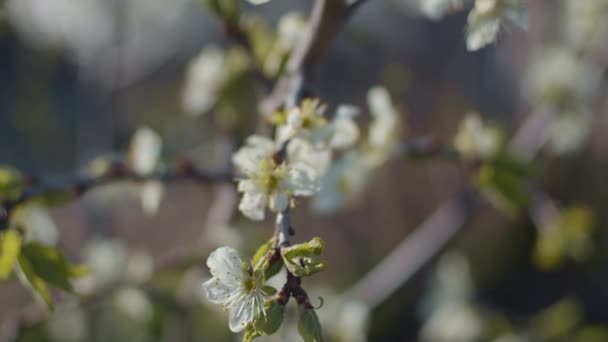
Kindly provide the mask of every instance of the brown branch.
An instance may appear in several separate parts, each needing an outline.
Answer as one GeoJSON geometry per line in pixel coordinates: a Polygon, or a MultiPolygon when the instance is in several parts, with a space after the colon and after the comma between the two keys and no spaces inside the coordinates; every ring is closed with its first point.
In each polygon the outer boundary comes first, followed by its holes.
{"type": "Polygon", "coordinates": [[[8,226],[11,212],[17,207],[29,201],[49,195],[64,195],[76,198],[97,187],[120,181],[129,181],[138,183],[150,181],[159,181],[165,183],[170,183],[184,180],[188,180],[203,183],[230,183],[234,180],[231,172],[223,171],[219,172],[196,169],[190,161],[184,160],[179,163],[175,169],[144,175],[136,174],[125,162],[112,162],[106,170],[99,175],[80,177],[58,181],[43,179],[36,177],[25,177],[22,185],[23,189],[17,198],[0,201],[0,229],[4,229],[8,226]]]}

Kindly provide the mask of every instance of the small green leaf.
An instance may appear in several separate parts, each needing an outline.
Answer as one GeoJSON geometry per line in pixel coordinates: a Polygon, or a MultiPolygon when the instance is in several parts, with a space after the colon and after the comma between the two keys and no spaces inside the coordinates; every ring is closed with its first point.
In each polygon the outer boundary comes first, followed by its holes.
{"type": "Polygon", "coordinates": [[[19,268],[23,276],[19,277],[23,284],[32,291],[36,297],[40,299],[47,305],[49,309],[53,310],[53,305],[52,298],[50,292],[46,283],[42,278],[37,275],[28,259],[20,255],[18,259],[19,268]]]}
{"type": "Polygon", "coordinates": [[[317,315],[314,309],[302,308],[300,306],[300,316],[298,324],[298,331],[301,336],[305,342],[321,342],[324,340],[323,338],[321,326],[317,315]]]}
{"type": "Polygon", "coordinates": [[[10,275],[12,271],[16,261],[19,256],[21,248],[21,236],[18,231],[12,229],[5,232],[0,238],[0,279],[6,279],[10,275]]]}

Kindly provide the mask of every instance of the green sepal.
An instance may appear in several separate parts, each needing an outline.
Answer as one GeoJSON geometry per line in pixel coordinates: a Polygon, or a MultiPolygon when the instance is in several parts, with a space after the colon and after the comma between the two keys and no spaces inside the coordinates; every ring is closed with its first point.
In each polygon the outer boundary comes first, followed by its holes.
{"type": "Polygon", "coordinates": [[[319,255],[322,253],[324,246],[323,242],[320,238],[316,237],[311,240],[312,241],[287,247],[281,249],[283,260],[287,269],[294,275],[298,277],[309,276],[325,269],[326,265],[325,261],[319,260],[319,255]]]}
{"type": "Polygon", "coordinates": [[[258,269],[262,264],[260,263],[264,260],[262,260],[271,249],[276,246],[276,243],[277,239],[273,237],[266,242],[258,248],[252,259],[252,265],[254,265],[254,269],[258,269]]]}
{"type": "Polygon", "coordinates": [[[319,321],[318,317],[314,309],[310,308],[303,308],[301,305],[299,308],[300,313],[300,317],[298,323],[298,331],[304,342],[320,342],[324,341],[322,331],[321,325],[319,321]]]}
{"type": "Polygon", "coordinates": [[[272,260],[269,259],[269,254],[276,246],[277,242],[276,238],[271,238],[256,251],[252,260],[252,264],[254,265],[254,272],[258,273],[258,274],[262,273],[265,280],[267,280],[278,273],[282,269],[283,263],[282,258],[276,258],[272,260]]]}

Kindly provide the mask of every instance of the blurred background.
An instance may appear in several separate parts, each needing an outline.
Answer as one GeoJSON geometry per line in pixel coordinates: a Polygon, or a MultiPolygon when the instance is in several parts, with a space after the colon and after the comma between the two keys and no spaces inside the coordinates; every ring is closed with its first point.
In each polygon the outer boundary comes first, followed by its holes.
{"type": "MultiPolygon", "coordinates": [[[[381,84],[391,94],[403,137],[429,137],[442,146],[450,146],[466,113],[476,112],[509,140],[533,113],[550,112],[551,122],[526,134],[542,142],[529,181],[552,201],[550,220],[536,220],[533,197],[529,215],[514,215],[480,195],[460,229],[446,245],[419,246],[420,252],[434,251],[418,272],[379,297],[348,298],[362,278],[416,230],[439,205],[470,190],[477,165],[440,156],[420,159],[394,156],[369,174],[356,197],[330,211],[319,212],[306,202],[292,214],[298,242],[320,235],[325,241],[329,270],[304,280],[311,298],[324,297],[324,305],[318,312],[330,341],[608,341],[608,264],[606,222],[608,151],[603,133],[607,126],[606,80],[608,0],[525,1],[529,19],[527,31],[505,19],[496,42],[476,51],[468,51],[465,36],[471,2],[452,12],[437,14],[413,0],[375,0],[360,6],[319,63],[315,92],[332,110],[342,103],[361,107],[358,121],[365,130],[372,117],[366,100],[369,88],[381,84]]],[[[259,7],[242,2],[243,23],[255,43],[252,55],[226,34],[221,20],[202,3],[190,0],[6,0],[0,11],[0,165],[17,168],[22,174],[63,180],[90,172],[100,160],[137,159],[134,134],[143,130],[151,140],[163,140],[158,169],[168,168],[184,155],[202,169],[219,170],[229,164],[230,152],[257,128],[258,104],[270,90],[268,84],[280,75],[283,61],[303,31],[312,1],[276,0],[259,7]]],[[[25,227],[43,242],[59,246],[70,260],[89,263],[94,274],[75,284],[82,297],[58,294],[55,311],[48,314],[16,280],[0,282],[0,338],[10,341],[231,341],[240,339],[228,331],[226,315],[202,298],[200,283],[210,277],[204,263],[207,253],[221,245],[232,245],[248,256],[273,233],[272,219],[260,224],[247,220],[235,210],[225,213],[213,208],[216,203],[236,201],[233,187],[184,181],[151,190],[158,198],[155,204],[140,203],[147,184],[117,183],[92,190],[78,200],[50,208],[31,206],[23,218],[25,227]],[[184,258],[182,252],[195,244],[198,253],[184,258]]],[[[295,328],[287,323],[273,340],[294,340],[295,328]]]]}

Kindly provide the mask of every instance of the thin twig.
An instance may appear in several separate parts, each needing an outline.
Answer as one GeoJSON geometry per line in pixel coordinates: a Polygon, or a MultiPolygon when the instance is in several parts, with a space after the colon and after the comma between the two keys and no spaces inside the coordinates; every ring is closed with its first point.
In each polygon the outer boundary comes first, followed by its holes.
{"type": "Polygon", "coordinates": [[[78,197],[95,188],[115,182],[126,181],[138,182],[157,181],[164,183],[170,183],[178,181],[187,180],[209,184],[214,183],[230,183],[234,181],[232,173],[223,171],[217,172],[196,169],[189,161],[183,161],[174,169],[143,175],[135,173],[126,163],[120,162],[111,163],[106,171],[99,175],[79,177],[58,181],[29,177],[24,178],[23,189],[17,198],[0,201],[0,229],[7,228],[11,212],[15,208],[34,199],[56,194],[78,197]]]}

